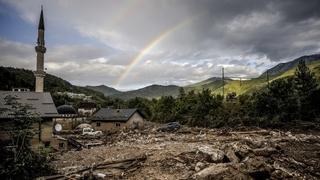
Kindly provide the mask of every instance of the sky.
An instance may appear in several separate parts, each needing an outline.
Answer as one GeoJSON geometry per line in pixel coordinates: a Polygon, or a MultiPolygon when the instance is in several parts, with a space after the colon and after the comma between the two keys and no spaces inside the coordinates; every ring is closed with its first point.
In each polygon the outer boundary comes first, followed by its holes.
{"type": "Polygon", "coordinates": [[[122,90],[136,89],[153,84],[168,85],[172,84],[182,86],[201,81],[214,76],[221,77],[221,68],[225,67],[225,76],[248,78],[256,77],[267,69],[272,67],[281,62],[285,62],[304,55],[320,53],[320,0],[314,0],[198,0],[67,0],[0,0],[0,65],[34,70],[36,66],[36,54],[34,48],[37,37],[37,27],[42,4],[44,9],[45,29],[45,39],[47,50],[45,57],[45,64],[46,72],[62,78],[76,85],[106,85],[122,90]]]}

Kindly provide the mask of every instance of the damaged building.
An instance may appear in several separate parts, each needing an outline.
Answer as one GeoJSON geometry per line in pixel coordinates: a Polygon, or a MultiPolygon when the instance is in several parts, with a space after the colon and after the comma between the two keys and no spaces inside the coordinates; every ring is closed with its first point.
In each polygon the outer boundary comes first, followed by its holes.
{"type": "MultiPolygon", "coordinates": [[[[28,106],[27,110],[28,114],[23,116],[40,118],[40,121],[34,124],[36,135],[32,140],[32,144],[37,144],[41,142],[46,145],[50,145],[50,139],[52,138],[52,134],[53,118],[56,118],[60,116],[57,111],[51,96],[49,92],[39,92],[17,91],[0,91],[0,109],[1,107],[0,116],[0,121],[1,127],[8,127],[13,123],[13,119],[16,115],[14,111],[14,106],[18,104],[22,106],[28,106]],[[15,102],[8,103],[8,98],[12,98],[15,102]]],[[[2,132],[1,138],[5,137],[5,132],[2,132]]]]}

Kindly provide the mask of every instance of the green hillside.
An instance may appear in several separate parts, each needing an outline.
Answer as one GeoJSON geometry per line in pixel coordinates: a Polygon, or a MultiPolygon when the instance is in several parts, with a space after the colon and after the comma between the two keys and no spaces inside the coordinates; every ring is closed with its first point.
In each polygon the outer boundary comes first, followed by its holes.
{"type": "Polygon", "coordinates": [[[136,90],[134,90],[120,93],[112,95],[111,97],[125,99],[123,100],[131,99],[137,97],[142,97],[150,99],[154,98],[158,98],[162,96],[177,96],[179,93],[179,86],[171,85],[167,86],[157,85],[152,85],[136,90]]]}
{"type": "Polygon", "coordinates": [[[100,86],[86,86],[86,88],[91,89],[95,91],[101,92],[102,93],[106,96],[109,96],[114,95],[122,92],[118,90],[117,90],[114,88],[103,85],[98,85],[100,86]]]}
{"type": "MultiPolygon", "coordinates": [[[[238,96],[239,95],[241,94],[250,93],[256,91],[267,85],[267,81],[266,76],[259,76],[261,77],[250,79],[252,80],[243,80],[242,79],[241,84],[239,80],[231,80],[229,79],[225,80],[225,87],[224,85],[225,94],[232,92],[236,92],[238,96]]],[[[186,86],[186,90],[193,90],[198,91],[203,89],[210,89],[216,94],[222,94],[222,84],[221,80],[219,81],[216,80],[212,81],[205,80],[205,81],[200,82],[192,85],[186,86]]],[[[288,77],[294,75],[296,64],[294,64],[294,66],[283,72],[277,75],[271,76],[269,78],[270,82],[277,79],[282,78],[288,77]]],[[[312,70],[310,71],[314,72],[318,80],[320,81],[320,59],[317,61],[313,61],[308,64],[308,67],[312,70]]]]}
{"type": "MultiPolygon", "coordinates": [[[[193,84],[183,87],[188,91],[190,90],[201,91],[203,89],[210,89],[214,90],[219,88],[222,87],[222,82],[221,78],[215,77],[211,78],[210,78],[206,80],[193,84]]],[[[232,79],[226,79],[225,82],[226,83],[232,79]]]]}
{"type": "MultiPolygon", "coordinates": [[[[0,90],[10,91],[13,88],[27,88],[31,90],[32,91],[34,91],[34,88],[35,80],[33,72],[31,70],[21,69],[9,67],[1,67],[0,65],[0,90]]],[[[54,99],[56,97],[56,93],[59,92],[63,92],[65,91],[77,93],[81,93],[92,96],[94,100],[100,102],[104,101],[104,96],[102,93],[83,87],[73,85],[67,81],[55,76],[50,74],[46,74],[45,81],[44,91],[49,92],[53,95],[54,99]]]]}

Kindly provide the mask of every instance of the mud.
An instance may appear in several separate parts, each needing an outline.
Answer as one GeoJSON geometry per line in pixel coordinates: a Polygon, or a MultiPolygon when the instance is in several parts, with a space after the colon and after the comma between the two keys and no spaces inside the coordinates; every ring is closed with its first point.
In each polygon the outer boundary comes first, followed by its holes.
{"type": "Polygon", "coordinates": [[[191,128],[183,127],[174,133],[160,132],[155,131],[158,125],[154,124],[149,124],[145,130],[139,130],[110,135],[104,139],[106,144],[88,149],[84,149],[80,151],[71,151],[64,153],[55,155],[55,159],[52,164],[59,174],[63,174],[68,178],[72,177],[83,178],[89,172],[73,173],[90,166],[108,161],[118,161],[138,156],[145,155],[147,159],[135,164],[129,168],[107,168],[91,169],[90,173],[104,175],[104,179],[200,179],[320,179],[320,136],[318,132],[309,133],[259,129],[255,129],[236,131],[228,130],[191,128]]]}

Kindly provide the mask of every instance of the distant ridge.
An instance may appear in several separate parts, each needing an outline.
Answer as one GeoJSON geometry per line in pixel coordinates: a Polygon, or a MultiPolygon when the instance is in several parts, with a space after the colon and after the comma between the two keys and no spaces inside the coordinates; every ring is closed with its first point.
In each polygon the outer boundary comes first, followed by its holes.
{"type": "Polygon", "coordinates": [[[307,64],[309,64],[315,61],[320,61],[320,54],[312,54],[314,55],[310,55],[302,56],[298,58],[291,61],[285,63],[281,63],[266,71],[261,75],[260,76],[260,77],[265,76],[267,71],[269,71],[268,72],[270,76],[274,76],[279,75],[287,71],[292,68],[296,67],[300,60],[304,60],[307,64]]]}
{"type": "MultiPolygon", "coordinates": [[[[45,90],[50,92],[67,91],[79,93],[84,93],[88,95],[92,95],[98,97],[101,99],[105,96],[127,100],[133,98],[137,97],[150,98],[148,99],[157,98],[164,96],[177,96],[181,87],[174,85],[152,85],[135,90],[123,92],[111,87],[103,85],[82,87],[73,85],[67,81],[53,75],[47,74],[45,81],[45,90]]],[[[34,86],[34,76],[32,71],[23,69],[7,67],[0,67],[0,90],[10,90],[14,87],[24,87],[33,90],[34,86]]],[[[281,78],[285,78],[294,74],[295,68],[300,60],[305,60],[310,68],[315,74],[320,82],[320,54],[315,54],[313,55],[303,56],[288,62],[279,64],[268,70],[270,77],[270,81],[281,78]]],[[[226,77],[224,82],[225,86],[224,89],[226,94],[230,92],[236,92],[237,95],[254,92],[266,86],[266,77],[264,73],[258,77],[248,80],[234,80],[226,77]]],[[[222,90],[222,82],[221,77],[212,77],[200,82],[188,85],[183,87],[187,92],[193,90],[197,92],[203,89],[209,89],[216,94],[221,94],[222,90]]]]}
{"type": "MultiPolygon", "coordinates": [[[[300,60],[305,60],[312,72],[314,72],[320,82],[320,54],[309,55],[300,57],[293,60],[285,63],[281,63],[266,71],[268,71],[270,78],[269,80],[272,81],[281,78],[285,78],[294,74],[295,69],[297,65],[300,60]]],[[[224,85],[225,94],[232,92],[236,92],[237,95],[254,92],[266,86],[267,82],[266,76],[266,72],[265,72],[257,78],[253,78],[249,80],[242,80],[242,81],[225,78],[225,87],[224,85]]],[[[213,93],[218,94],[222,94],[222,81],[220,77],[213,77],[197,83],[186,86],[184,87],[188,91],[193,90],[197,91],[201,91],[203,89],[210,89],[213,93]]]]}
{"type": "Polygon", "coordinates": [[[112,95],[111,97],[114,97],[124,99],[130,99],[136,97],[142,97],[150,99],[154,98],[158,98],[162,96],[177,96],[179,93],[179,86],[171,85],[166,86],[160,85],[151,85],[140,89],[124,92],[117,94],[112,95]]]}
{"type": "Polygon", "coordinates": [[[114,88],[103,85],[98,85],[100,86],[86,86],[86,88],[94,90],[102,93],[106,96],[109,96],[121,93],[121,91],[117,90],[114,88]]]}

